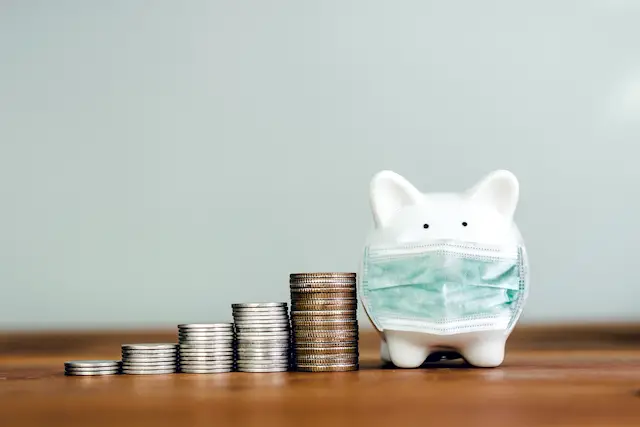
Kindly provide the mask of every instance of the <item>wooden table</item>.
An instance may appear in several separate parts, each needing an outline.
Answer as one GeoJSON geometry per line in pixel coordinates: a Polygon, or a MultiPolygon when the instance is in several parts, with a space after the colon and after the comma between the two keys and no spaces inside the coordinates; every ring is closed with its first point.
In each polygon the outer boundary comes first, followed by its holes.
{"type": "Polygon", "coordinates": [[[88,358],[119,358],[120,343],[175,341],[175,332],[43,333],[0,335],[0,426],[124,427],[165,426],[306,426],[495,426],[640,426],[640,327],[601,327],[579,328],[518,328],[510,341],[505,365],[495,369],[474,369],[454,362],[441,366],[409,370],[382,368],[379,360],[377,335],[363,331],[361,341],[361,371],[349,373],[312,373],[244,374],[82,377],[65,377],[62,373],[64,360],[88,358]]]}

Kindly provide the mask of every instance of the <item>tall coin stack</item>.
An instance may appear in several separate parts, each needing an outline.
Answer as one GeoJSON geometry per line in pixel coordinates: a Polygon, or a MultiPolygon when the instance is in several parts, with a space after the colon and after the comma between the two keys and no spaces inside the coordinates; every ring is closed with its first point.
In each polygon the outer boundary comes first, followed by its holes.
{"type": "Polygon", "coordinates": [[[290,327],[287,309],[287,303],[245,303],[241,304],[231,304],[236,331],[237,343],[237,356],[236,363],[238,372],[281,372],[288,371],[290,363],[290,327]]]}
{"type": "Polygon", "coordinates": [[[178,325],[179,335],[179,361],[180,371],[184,373],[203,374],[223,373],[233,371],[234,365],[234,332],[232,323],[211,323],[209,324],[184,324],[178,325]]]}
{"type": "Polygon", "coordinates": [[[177,348],[176,344],[166,343],[168,344],[126,344],[122,345],[122,372],[125,374],[168,374],[176,372],[177,362],[177,348]]]}
{"type": "Polygon", "coordinates": [[[359,368],[356,280],[356,273],[301,273],[290,275],[291,309],[291,317],[294,347],[294,364],[297,371],[314,372],[326,372],[353,371],[359,368]]]}

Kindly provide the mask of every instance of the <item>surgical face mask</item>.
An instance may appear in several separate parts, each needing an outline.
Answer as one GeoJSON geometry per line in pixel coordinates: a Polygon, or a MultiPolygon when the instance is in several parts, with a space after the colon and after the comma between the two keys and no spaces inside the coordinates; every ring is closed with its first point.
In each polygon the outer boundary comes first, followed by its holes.
{"type": "Polygon", "coordinates": [[[370,246],[366,248],[360,283],[360,297],[370,318],[378,330],[402,330],[445,335],[457,333],[496,330],[510,331],[519,317],[527,294],[526,283],[526,262],[523,246],[495,247],[455,241],[437,241],[423,244],[410,244],[387,246],[370,246]]]}

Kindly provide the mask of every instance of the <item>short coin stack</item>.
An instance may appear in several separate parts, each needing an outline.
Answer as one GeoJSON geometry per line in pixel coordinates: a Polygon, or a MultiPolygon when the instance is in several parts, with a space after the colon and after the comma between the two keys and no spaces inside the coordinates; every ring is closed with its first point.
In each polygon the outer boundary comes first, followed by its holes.
{"type": "Polygon", "coordinates": [[[201,374],[208,374],[229,372],[233,371],[234,363],[234,332],[232,323],[212,323],[208,324],[186,324],[178,325],[179,333],[179,357],[180,371],[184,373],[201,374]]]}
{"type": "Polygon", "coordinates": [[[237,338],[237,370],[241,372],[283,372],[288,371],[290,364],[290,327],[287,309],[287,303],[246,303],[242,304],[232,304],[232,308],[237,338]]]}
{"type": "Polygon", "coordinates": [[[160,344],[126,344],[122,345],[122,370],[124,374],[134,374],[138,375],[147,374],[168,374],[176,372],[177,362],[177,345],[172,343],[162,343],[160,344]]]}
{"type": "Polygon", "coordinates": [[[72,376],[88,376],[111,375],[120,374],[121,362],[117,360],[82,360],[80,361],[73,361],[65,362],[65,375],[72,376]]]}
{"type": "Polygon", "coordinates": [[[326,372],[351,371],[359,369],[356,281],[356,273],[299,273],[290,275],[291,309],[291,319],[293,332],[295,368],[299,371],[312,372],[326,372]]]}

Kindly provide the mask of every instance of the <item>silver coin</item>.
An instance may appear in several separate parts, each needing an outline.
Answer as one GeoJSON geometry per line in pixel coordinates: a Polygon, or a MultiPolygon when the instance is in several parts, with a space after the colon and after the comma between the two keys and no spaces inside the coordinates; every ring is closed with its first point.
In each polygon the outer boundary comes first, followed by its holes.
{"type": "Polygon", "coordinates": [[[259,337],[288,337],[290,333],[289,330],[283,330],[279,331],[268,332],[258,331],[254,332],[242,331],[238,331],[237,337],[238,339],[242,338],[258,336],[259,337]]]}
{"type": "Polygon", "coordinates": [[[129,357],[133,356],[140,357],[170,357],[177,353],[177,350],[170,351],[122,351],[122,357],[129,357]]]}
{"type": "Polygon", "coordinates": [[[180,331],[178,334],[179,337],[188,337],[192,336],[199,337],[221,337],[219,338],[234,337],[234,331],[230,330],[228,331],[203,331],[191,332],[193,331],[186,332],[180,331]]]}
{"type": "Polygon", "coordinates": [[[233,337],[236,331],[206,331],[190,332],[192,331],[187,332],[179,331],[178,336],[180,340],[184,337],[197,337],[220,338],[226,338],[233,337]]]}
{"type": "Polygon", "coordinates": [[[179,356],[189,355],[191,354],[198,355],[202,354],[219,355],[226,355],[234,353],[234,348],[230,346],[225,348],[222,347],[218,348],[200,348],[196,349],[190,348],[181,349],[179,356]]]}
{"type": "Polygon", "coordinates": [[[238,333],[238,337],[247,337],[245,336],[264,334],[270,333],[279,334],[287,336],[291,333],[289,328],[247,328],[249,329],[239,330],[238,333]]]}
{"type": "Polygon", "coordinates": [[[184,357],[180,359],[180,363],[193,362],[201,362],[199,361],[206,362],[233,362],[236,358],[232,355],[229,357],[220,357],[198,356],[192,356],[184,357]]]}
{"type": "Polygon", "coordinates": [[[243,311],[239,311],[233,312],[234,323],[239,319],[241,320],[245,318],[258,318],[258,319],[270,317],[279,318],[284,318],[288,317],[289,309],[283,309],[281,310],[261,310],[243,311]]]}
{"type": "Polygon", "coordinates": [[[282,307],[286,307],[288,303],[284,302],[259,302],[255,303],[232,303],[232,309],[238,308],[242,309],[243,308],[259,308],[282,307]]]}
{"type": "Polygon", "coordinates": [[[234,351],[234,347],[231,343],[227,345],[220,345],[200,346],[186,345],[180,349],[180,354],[187,354],[192,352],[197,353],[225,353],[234,351]]]}
{"type": "Polygon", "coordinates": [[[116,366],[104,367],[68,367],[70,366],[64,367],[65,371],[111,371],[118,370],[121,368],[121,364],[116,366]]]}
{"type": "Polygon", "coordinates": [[[231,369],[235,368],[233,363],[225,364],[210,364],[204,363],[202,364],[189,364],[181,365],[180,367],[180,371],[184,371],[187,369],[193,370],[196,369],[231,369]]]}
{"type": "Polygon", "coordinates": [[[173,354],[157,356],[149,355],[140,356],[142,355],[122,355],[122,361],[134,361],[143,362],[150,361],[148,362],[163,361],[167,361],[174,360],[178,357],[178,353],[173,354]]]}
{"type": "Polygon", "coordinates": [[[97,376],[116,375],[120,374],[120,370],[97,370],[93,371],[65,371],[65,375],[68,376],[97,376]]]}
{"type": "Polygon", "coordinates": [[[122,374],[129,375],[156,375],[173,374],[177,372],[176,369],[156,370],[135,370],[131,369],[133,370],[123,370],[122,374]]]}
{"type": "Polygon", "coordinates": [[[195,363],[193,364],[184,364],[180,365],[180,370],[183,371],[186,369],[234,369],[234,363],[195,363]]]}
{"type": "Polygon", "coordinates": [[[243,307],[232,307],[232,312],[247,312],[268,311],[279,312],[288,310],[288,304],[278,306],[265,306],[243,307]]]}
{"type": "Polygon", "coordinates": [[[175,360],[167,361],[161,361],[145,362],[127,361],[123,361],[122,365],[123,367],[132,366],[147,366],[151,367],[156,366],[169,366],[174,365],[177,363],[177,359],[173,359],[175,360]]]}
{"type": "Polygon", "coordinates": [[[155,350],[140,350],[134,349],[136,350],[128,349],[122,349],[121,353],[124,354],[139,354],[143,355],[148,354],[159,355],[172,354],[176,352],[177,350],[177,345],[176,348],[171,349],[155,350]]]}
{"type": "Polygon", "coordinates": [[[117,360],[77,360],[75,361],[68,361],[64,363],[65,367],[90,368],[105,367],[118,367],[121,361],[117,360]]]}
{"type": "Polygon", "coordinates": [[[244,317],[236,319],[236,330],[238,325],[243,326],[241,325],[250,324],[264,323],[275,324],[289,324],[290,322],[289,317],[279,316],[266,316],[262,317],[244,317]]]}
{"type": "Polygon", "coordinates": [[[262,341],[251,341],[243,342],[239,343],[236,349],[236,353],[249,349],[263,350],[267,349],[270,350],[277,349],[283,351],[288,351],[292,346],[290,341],[286,340],[276,341],[264,340],[262,341]]]}
{"type": "Polygon", "coordinates": [[[231,343],[235,340],[233,337],[225,338],[224,339],[219,337],[215,338],[209,337],[193,337],[180,337],[180,343],[181,345],[185,344],[198,343],[231,343]]]}
{"type": "Polygon", "coordinates": [[[283,372],[287,372],[289,369],[288,365],[287,367],[276,367],[266,368],[238,367],[237,370],[238,372],[251,373],[268,373],[283,372]]]}
{"type": "Polygon", "coordinates": [[[181,345],[196,348],[232,348],[234,344],[235,340],[217,340],[191,339],[181,340],[181,345]]]}
{"type": "Polygon", "coordinates": [[[232,329],[234,323],[230,322],[223,323],[205,323],[183,324],[179,324],[178,327],[179,329],[196,330],[202,329],[211,330],[216,330],[221,329],[223,330],[228,329],[232,329]]]}
{"type": "Polygon", "coordinates": [[[266,325],[283,326],[287,326],[290,324],[289,319],[250,319],[246,320],[238,320],[236,323],[236,330],[238,327],[249,326],[258,325],[256,326],[266,325]]]}
{"type": "Polygon", "coordinates": [[[262,330],[267,329],[290,330],[291,326],[289,322],[271,323],[264,323],[244,323],[237,326],[236,333],[236,337],[238,332],[247,331],[247,329],[253,329],[262,330]]]}
{"type": "Polygon", "coordinates": [[[280,356],[284,356],[292,353],[287,349],[279,350],[281,349],[268,350],[252,348],[248,349],[242,349],[238,350],[237,355],[239,357],[251,357],[255,356],[259,357],[261,356],[265,357],[280,356]]]}
{"type": "Polygon", "coordinates": [[[123,350],[175,350],[177,344],[171,343],[142,343],[140,344],[124,344],[121,346],[123,350]]]}
{"type": "Polygon", "coordinates": [[[235,364],[242,365],[254,363],[259,364],[263,363],[266,364],[287,364],[291,359],[288,357],[246,357],[248,358],[237,359],[235,364]]]}
{"type": "Polygon", "coordinates": [[[181,359],[187,357],[233,357],[235,353],[236,352],[230,351],[228,352],[195,352],[181,353],[180,356],[181,359]]]}
{"type": "Polygon", "coordinates": [[[181,372],[187,374],[209,374],[224,373],[233,372],[233,368],[222,368],[204,369],[200,369],[184,368],[186,369],[181,369],[181,372]]]}
{"type": "Polygon", "coordinates": [[[152,366],[136,365],[131,365],[123,366],[122,371],[123,372],[134,370],[137,371],[144,371],[167,370],[175,370],[179,364],[173,364],[171,365],[156,365],[152,366]]]}
{"type": "Polygon", "coordinates": [[[237,369],[244,368],[254,368],[261,369],[274,368],[279,368],[288,367],[288,360],[283,363],[272,362],[237,362],[237,369]]]}

